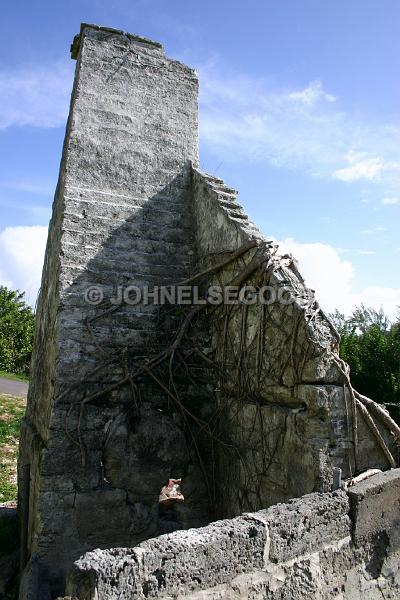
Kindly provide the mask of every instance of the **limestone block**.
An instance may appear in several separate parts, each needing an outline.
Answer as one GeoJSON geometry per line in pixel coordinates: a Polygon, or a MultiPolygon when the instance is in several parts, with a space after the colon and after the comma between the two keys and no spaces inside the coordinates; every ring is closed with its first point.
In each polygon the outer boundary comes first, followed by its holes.
{"type": "Polygon", "coordinates": [[[333,541],[350,536],[350,520],[348,516],[349,503],[345,493],[341,491],[337,491],[330,494],[310,494],[283,504],[277,504],[264,511],[259,511],[248,516],[266,523],[269,534],[269,560],[274,563],[285,562],[298,556],[318,551],[333,541]]]}
{"type": "Polygon", "coordinates": [[[385,537],[388,545],[391,545],[392,551],[400,549],[400,469],[394,469],[373,476],[349,488],[348,493],[350,501],[353,524],[353,533],[355,544],[361,544],[380,535],[385,537]]]}

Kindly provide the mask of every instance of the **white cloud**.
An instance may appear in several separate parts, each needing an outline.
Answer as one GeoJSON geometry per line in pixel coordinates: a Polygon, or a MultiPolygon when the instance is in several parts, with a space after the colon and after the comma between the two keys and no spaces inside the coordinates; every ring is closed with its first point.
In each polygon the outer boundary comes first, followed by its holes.
{"type": "Polygon", "coordinates": [[[385,197],[384,199],[383,197],[382,203],[385,205],[393,205],[400,204],[400,197],[385,197]]]}
{"type": "Polygon", "coordinates": [[[342,308],[344,302],[348,305],[348,299],[351,295],[352,291],[352,281],[354,274],[353,265],[348,261],[342,259],[339,253],[336,249],[329,245],[321,243],[300,243],[291,238],[287,238],[279,242],[279,248],[281,252],[287,252],[292,254],[299,262],[300,271],[305,278],[307,285],[316,291],[316,295],[322,306],[330,310],[337,308],[342,308]]]}
{"type": "Polygon", "coordinates": [[[377,226],[377,227],[365,229],[360,232],[363,234],[368,234],[366,235],[380,233],[387,231],[387,228],[381,226],[377,226]]]}
{"type": "Polygon", "coordinates": [[[19,126],[56,127],[65,124],[68,113],[68,106],[71,90],[73,71],[73,63],[58,62],[47,66],[33,66],[11,71],[0,70],[0,129],[4,129],[14,125],[19,126]]]}
{"type": "Polygon", "coordinates": [[[382,306],[387,315],[394,320],[397,315],[400,304],[400,288],[393,288],[378,286],[369,286],[359,291],[354,290],[354,267],[350,261],[342,259],[338,250],[327,244],[319,243],[300,243],[291,238],[287,238],[279,243],[280,251],[291,253],[299,262],[300,271],[305,278],[308,286],[315,290],[317,299],[325,310],[332,312],[336,308],[346,314],[350,313],[355,306],[361,304],[378,309],[382,306]]]}
{"type": "Polygon", "coordinates": [[[0,284],[14,289],[18,289],[26,292],[26,299],[31,305],[35,304],[38,290],[40,285],[43,262],[48,228],[43,226],[19,226],[15,227],[8,227],[0,232],[0,255],[1,259],[0,276],[0,284]]]}
{"type": "Polygon", "coordinates": [[[229,160],[253,160],[266,161],[274,165],[305,169],[312,174],[320,170],[322,163],[326,171],[326,162],[330,163],[328,172],[333,171],[347,150],[338,138],[332,145],[333,139],[342,128],[336,122],[342,118],[331,109],[332,102],[328,101],[320,83],[317,88],[312,84],[305,89],[279,92],[270,90],[260,81],[241,76],[226,77],[222,78],[215,74],[211,68],[200,72],[200,137],[229,160]],[[334,152],[327,152],[326,146],[328,142],[326,132],[329,128],[330,145],[334,152]],[[335,156],[339,145],[339,154],[335,156]]]}
{"type": "Polygon", "coordinates": [[[292,100],[301,102],[309,105],[315,104],[320,100],[325,100],[329,102],[333,102],[336,101],[336,97],[330,94],[326,93],[321,82],[317,80],[310,83],[305,89],[298,91],[289,93],[287,97],[292,100]]]}
{"type": "Polygon", "coordinates": [[[386,193],[392,193],[400,183],[400,165],[396,160],[400,143],[400,118],[393,117],[392,121],[383,122],[361,114],[355,115],[343,109],[343,99],[338,99],[326,90],[319,80],[299,89],[279,89],[260,79],[245,77],[239,74],[220,73],[214,64],[200,69],[200,132],[202,140],[226,161],[255,161],[302,171],[312,176],[338,179],[344,182],[361,181],[385,185],[386,193]]]}
{"type": "Polygon", "coordinates": [[[384,167],[384,161],[379,157],[371,157],[364,153],[350,151],[346,157],[349,166],[337,170],[333,173],[333,177],[348,182],[364,179],[369,180],[375,180],[380,177],[381,174],[384,167]]]}

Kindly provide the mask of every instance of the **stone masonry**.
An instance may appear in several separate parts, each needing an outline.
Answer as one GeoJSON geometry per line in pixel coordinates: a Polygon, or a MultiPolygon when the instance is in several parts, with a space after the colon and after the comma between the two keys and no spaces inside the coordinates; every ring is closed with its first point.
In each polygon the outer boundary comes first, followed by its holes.
{"type": "Polygon", "coordinates": [[[400,591],[400,517],[399,513],[400,473],[398,469],[371,478],[350,488],[348,494],[341,490],[323,494],[315,493],[254,513],[248,513],[231,520],[220,521],[203,528],[170,534],[142,543],[136,548],[92,551],[76,562],[69,577],[68,592],[84,600],[111,600],[123,597],[132,600],[142,600],[146,598],[193,600],[301,600],[396,600],[400,591]]]}
{"type": "MultiPolygon", "coordinates": [[[[96,546],[131,545],[155,533],[154,524],[159,491],[172,472],[179,476],[187,462],[185,442],[174,420],[146,404],[143,408],[146,417],[131,439],[125,440],[122,422],[118,432],[130,446],[141,446],[139,455],[131,457],[130,468],[135,469],[129,497],[120,476],[109,474],[111,483],[105,481],[104,470],[119,460],[113,449],[105,456],[104,447],[109,423],[124,410],[130,394],[110,395],[105,405],[89,406],[81,431],[87,448],[86,467],[82,468],[78,448],[65,433],[66,414],[74,400],[73,394],[63,395],[64,390],[82,379],[94,390],[101,380],[119,377],[120,367],[111,366],[92,376],[86,375],[96,363],[97,350],[81,321],[89,307],[84,296],[86,288],[100,284],[110,295],[116,285],[125,283],[148,284],[163,283],[181,279],[188,274],[192,253],[189,201],[191,164],[198,164],[197,114],[197,79],[193,70],[166,58],[160,44],[105,29],[82,27],[82,33],[72,49],[78,64],[50,230],[37,317],[38,323],[27,412],[21,440],[20,474],[24,464],[30,464],[30,490],[20,481],[20,505],[24,504],[23,496],[29,494],[29,517],[26,524],[28,554],[35,552],[54,583],[62,588],[65,571],[82,552],[96,546]],[[158,451],[165,459],[158,462],[158,451]]],[[[128,344],[137,353],[145,353],[159,335],[152,309],[130,307],[119,312],[118,318],[100,321],[96,332],[105,350],[115,350],[128,344]]],[[[71,430],[77,418],[76,411],[70,411],[71,430]]]]}
{"type": "MultiPolygon", "coordinates": [[[[179,593],[157,562],[169,545],[177,543],[172,560],[199,559],[185,548],[195,540],[208,539],[206,556],[225,574],[222,582],[211,577],[190,590],[205,589],[240,576],[237,557],[231,565],[218,562],[225,547],[236,544],[239,558],[248,550],[251,570],[264,570],[272,515],[284,526],[287,512],[298,506],[306,521],[314,510],[321,514],[329,543],[324,552],[331,570],[337,551],[348,566],[358,564],[350,544],[348,498],[333,481],[339,472],[345,480],[370,467],[386,469],[399,459],[392,433],[380,426],[381,444],[354,409],[357,403],[338,357],[338,335],[302,278],[292,256],[280,256],[274,243],[264,238],[244,212],[234,191],[219,179],[198,171],[198,82],[194,70],[166,57],[160,44],[122,31],[83,24],[70,49],[77,62],[72,98],[50,228],[38,307],[28,404],[21,435],[19,462],[19,511],[24,575],[20,598],[54,598],[65,592],[66,578],[77,558],[98,548],[73,571],[85,573],[81,585],[73,574],[69,588],[83,600],[90,598],[137,597],[138,557],[151,548],[155,577],[141,587],[144,597],[157,597],[159,587],[165,589],[165,597],[179,593]],[[110,300],[121,286],[153,287],[198,280],[201,294],[211,285],[227,286],[234,281],[258,287],[266,283],[275,293],[288,292],[294,300],[291,304],[217,306],[187,313],[188,307],[163,308],[147,303],[114,305],[110,300]],[[165,512],[159,504],[160,490],[171,480],[180,480],[185,501],[165,512]],[[130,584],[128,596],[121,580],[110,580],[114,562],[126,559],[123,548],[135,547],[125,575],[130,584]],[[157,538],[171,530],[192,528],[260,509],[265,511],[191,533],[157,538]],[[311,493],[288,508],[266,507],[311,493]],[[105,566],[92,569],[93,556],[105,566]],[[331,511],[334,516],[331,526],[326,516],[331,511]],[[182,542],[182,557],[175,551],[182,542]]],[[[309,545],[291,554],[284,546],[274,568],[306,554],[311,565],[322,547],[314,536],[298,542],[309,545]]],[[[236,592],[225,589],[207,597],[235,597],[236,592]]],[[[264,590],[265,574],[253,585],[264,590]]],[[[336,595],[308,597],[347,598],[339,589],[336,595]]],[[[178,562],[170,570],[180,575],[178,562]]]]}

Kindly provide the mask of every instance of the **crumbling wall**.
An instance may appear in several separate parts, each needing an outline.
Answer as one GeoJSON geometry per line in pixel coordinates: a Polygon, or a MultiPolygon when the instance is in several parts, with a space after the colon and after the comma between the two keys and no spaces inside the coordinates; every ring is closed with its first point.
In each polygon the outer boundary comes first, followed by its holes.
{"type": "MultiPolygon", "coordinates": [[[[305,285],[292,256],[279,257],[274,243],[264,239],[236,201],[236,193],[216,178],[197,172],[197,79],[193,70],[166,57],[160,44],[116,30],[84,24],[71,47],[77,66],[58,185],[54,202],[38,309],[27,412],[22,428],[19,462],[19,503],[22,537],[22,566],[26,565],[21,594],[23,600],[38,583],[42,597],[55,597],[64,591],[65,575],[75,559],[93,548],[131,547],[168,530],[201,526],[217,516],[230,517],[311,492],[332,490],[334,467],[346,477],[365,468],[395,464],[392,437],[383,431],[379,445],[360,419],[354,419],[355,398],[343,364],[337,356],[338,335],[305,285]],[[233,282],[237,285],[269,286],[276,293],[288,291],[293,303],[212,305],[203,296],[211,283],[225,288],[233,282]],[[178,283],[199,285],[202,304],[161,306],[154,302],[115,301],[122,289],[149,290],[178,283]],[[181,479],[185,504],[171,517],[160,508],[159,493],[169,479],[181,479]]],[[[248,531],[247,517],[235,522],[243,525],[240,539],[264,539],[254,524],[248,531]]],[[[159,566],[143,595],[155,594],[165,575],[159,566]]],[[[343,502],[343,494],[331,496],[333,507],[343,502]]],[[[105,558],[122,556],[119,550],[109,550],[105,558]]],[[[236,562],[225,571],[234,575],[236,562]]],[[[222,537],[229,548],[229,534],[222,537]]]]}
{"type": "MultiPolygon", "coordinates": [[[[220,435],[224,443],[216,445],[219,464],[217,468],[221,516],[233,516],[247,510],[254,510],[315,491],[331,491],[333,483],[333,468],[340,468],[344,479],[369,467],[388,468],[387,459],[359,414],[357,421],[357,439],[354,445],[352,400],[340,362],[337,357],[339,336],[301,277],[293,257],[280,255],[274,242],[266,240],[249,220],[236,198],[237,193],[217,178],[193,170],[193,194],[198,270],[209,268],[239,249],[250,247],[237,258],[211,275],[204,286],[228,286],[233,282],[259,289],[265,286],[274,294],[264,305],[259,299],[254,303],[224,304],[210,312],[209,324],[212,340],[210,353],[220,369],[217,386],[220,409],[220,435]]],[[[397,451],[390,434],[387,430],[382,434],[395,455],[397,451]]]]}
{"type": "Polygon", "coordinates": [[[399,532],[400,470],[396,469],[373,477],[350,488],[348,494],[341,490],[323,494],[315,493],[254,513],[215,523],[201,529],[178,532],[145,542],[132,549],[97,550],[88,554],[75,563],[67,584],[68,593],[82,600],[111,600],[123,597],[138,600],[145,598],[203,600],[221,600],[246,598],[269,600],[317,599],[322,600],[376,600],[397,598],[400,591],[400,541],[399,532]]]}
{"type": "MultiPolygon", "coordinates": [[[[19,489],[22,520],[24,561],[33,554],[42,566],[42,581],[50,580],[53,594],[63,590],[64,573],[74,560],[89,548],[134,544],[158,532],[158,494],[169,477],[179,477],[186,473],[190,457],[178,416],[158,408],[165,399],[155,385],[136,390],[127,382],[117,390],[112,385],[123,377],[131,356],[146,355],[170,338],[175,326],[173,320],[159,322],[157,306],[112,306],[97,302],[99,292],[105,300],[117,295],[117,286],[150,286],[174,282],[188,275],[192,259],[190,195],[190,165],[198,161],[197,106],[198,82],[193,70],[166,57],[160,44],[115,30],[84,25],[72,48],[77,67],[58,185],[54,202],[38,308],[28,406],[20,443],[19,489]],[[135,393],[142,393],[141,416],[138,420],[135,393]],[[86,399],[107,389],[90,403],[86,399]]],[[[203,494],[192,491],[204,506],[203,494]]]]}

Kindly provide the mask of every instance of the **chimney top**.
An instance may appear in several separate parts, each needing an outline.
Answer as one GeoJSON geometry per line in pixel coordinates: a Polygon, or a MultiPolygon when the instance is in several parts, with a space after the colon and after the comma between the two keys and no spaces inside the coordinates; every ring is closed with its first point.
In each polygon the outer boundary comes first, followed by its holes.
{"type": "Polygon", "coordinates": [[[138,42],[142,44],[150,45],[157,48],[163,48],[162,44],[144,37],[129,33],[123,31],[118,29],[96,25],[97,24],[81,23],[80,29],[80,33],[75,36],[71,45],[71,59],[77,59],[79,51],[82,36],[85,29],[92,29],[96,31],[108,32],[116,35],[120,35],[133,41],[138,42]]]}

